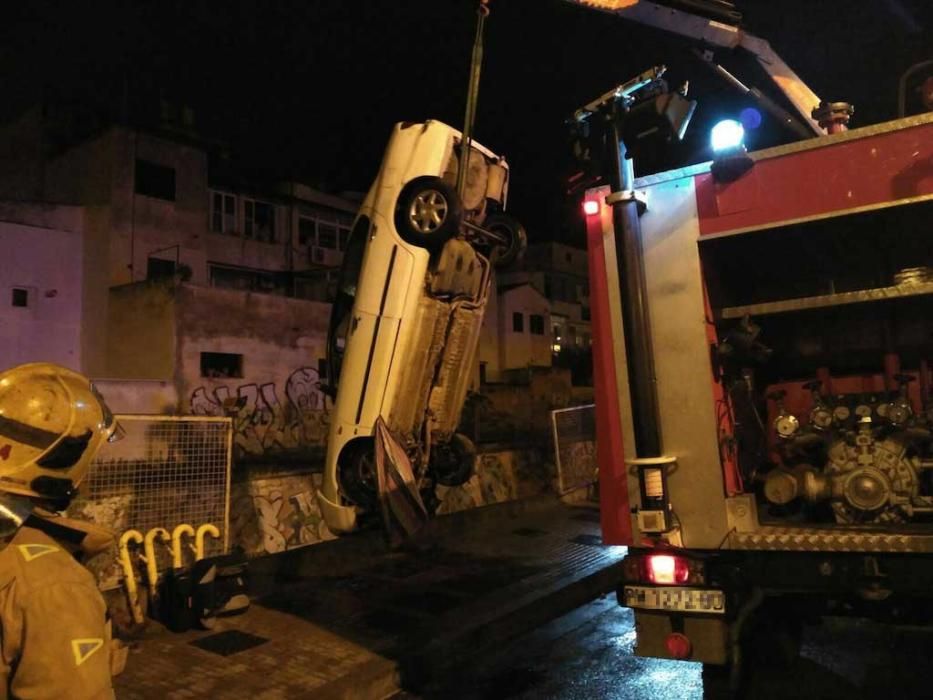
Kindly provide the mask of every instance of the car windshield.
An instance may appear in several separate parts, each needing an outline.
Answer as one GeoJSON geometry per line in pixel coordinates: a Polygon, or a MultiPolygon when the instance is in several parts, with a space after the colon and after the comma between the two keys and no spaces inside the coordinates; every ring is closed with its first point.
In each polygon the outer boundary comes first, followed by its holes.
{"type": "Polygon", "coordinates": [[[349,321],[357,290],[357,286],[362,266],[363,257],[370,230],[371,222],[367,216],[361,214],[357,219],[350,234],[338,281],[336,297],[332,307],[327,340],[327,385],[330,390],[335,391],[340,372],[349,321]]]}

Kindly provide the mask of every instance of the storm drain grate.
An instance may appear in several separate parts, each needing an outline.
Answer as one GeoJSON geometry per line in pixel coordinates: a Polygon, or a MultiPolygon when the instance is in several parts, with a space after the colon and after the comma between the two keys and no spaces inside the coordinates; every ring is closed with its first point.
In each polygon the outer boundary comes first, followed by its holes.
{"type": "Polygon", "coordinates": [[[600,536],[586,534],[582,534],[569,540],[572,543],[588,546],[602,546],[603,544],[600,536]]]}
{"type": "Polygon", "coordinates": [[[226,630],[191,642],[191,644],[206,651],[226,657],[261,645],[270,641],[266,638],[237,630],[226,630]]]}
{"type": "Polygon", "coordinates": [[[527,527],[522,527],[524,528],[519,528],[512,531],[512,534],[525,537],[534,537],[541,536],[549,534],[547,531],[539,529],[527,527]]]}

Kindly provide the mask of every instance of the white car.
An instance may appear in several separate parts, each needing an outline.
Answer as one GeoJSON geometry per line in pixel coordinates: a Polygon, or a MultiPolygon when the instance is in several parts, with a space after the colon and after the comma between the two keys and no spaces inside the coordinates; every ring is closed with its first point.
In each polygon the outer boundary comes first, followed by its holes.
{"type": "Polygon", "coordinates": [[[334,533],[354,530],[359,513],[372,511],[378,499],[374,457],[374,426],[380,415],[395,438],[407,451],[429,501],[435,485],[457,486],[472,477],[475,449],[467,437],[455,432],[472,374],[478,340],[490,287],[492,264],[507,264],[522,254],[527,241],[522,227],[502,213],[506,203],[509,170],[505,159],[472,141],[463,197],[457,195],[456,185],[462,138],[460,132],[436,120],[423,123],[402,122],[395,126],[379,172],[358,213],[348,243],[332,312],[327,344],[328,390],[335,399],[328,441],[324,477],[318,500],[324,519],[334,533]]]}

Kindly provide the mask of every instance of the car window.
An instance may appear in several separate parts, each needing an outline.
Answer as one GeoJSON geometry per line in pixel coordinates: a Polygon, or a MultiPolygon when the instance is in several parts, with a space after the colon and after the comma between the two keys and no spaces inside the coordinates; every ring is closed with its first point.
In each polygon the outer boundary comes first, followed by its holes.
{"type": "Polygon", "coordinates": [[[328,372],[327,383],[331,389],[335,388],[339,377],[349,323],[362,267],[363,258],[371,227],[371,221],[366,215],[359,215],[350,233],[338,281],[337,292],[332,308],[327,341],[327,368],[328,372]]]}

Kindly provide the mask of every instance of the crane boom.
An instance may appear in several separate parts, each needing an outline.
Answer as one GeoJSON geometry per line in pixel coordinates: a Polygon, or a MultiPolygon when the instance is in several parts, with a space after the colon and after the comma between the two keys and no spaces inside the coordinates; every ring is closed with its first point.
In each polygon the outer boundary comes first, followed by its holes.
{"type": "Polygon", "coordinates": [[[752,54],[777,87],[785,96],[816,136],[824,133],[812,115],[812,110],[820,104],[820,99],[807,85],[780,57],[767,41],[748,33],[739,26],[647,0],[564,0],[577,5],[609,12],[624,19],[711,45],[728,49],[741,48],[752,54]]]}

